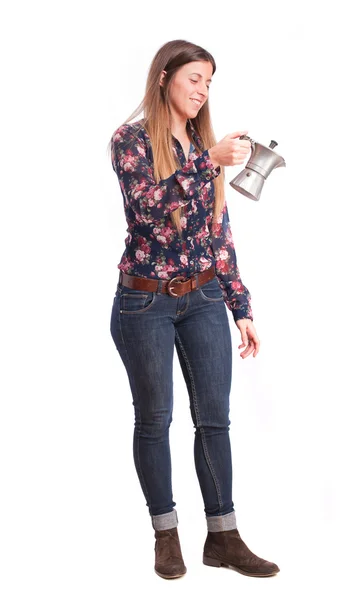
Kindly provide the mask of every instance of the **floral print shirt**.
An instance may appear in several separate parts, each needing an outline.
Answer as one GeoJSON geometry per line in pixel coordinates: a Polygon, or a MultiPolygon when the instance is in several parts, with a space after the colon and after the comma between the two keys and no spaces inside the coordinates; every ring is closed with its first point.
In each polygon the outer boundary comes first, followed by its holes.
{"type": "MultiPolygon", "coordinates": [[[[220,167],[214,168],[207,149],[200,154],[192,143],[187,160],[181,144],[173,135],[173,150],[177,153],[181,166],[171,176],[156,183],[154,179],[152,149],[150,139],[141,121],[121,125],[113,134],[111,140],[111,158],[113,169],[117,175],[123,198],[126,220],[128,225],[124,251],[118,267],[122,272],[140,277],[170,279],[178,275],[189,277],[214,265],[217,278],[223,292],[224,300],[235,321],[242,318],[253,319],[250,292],[242,282],[238,268],[226,201],[219,221],[211,226],[214,202],[214,179],[220,174],[220,167]],[[179,235],[171,220],[170,212],[184,206],[181,220],[182,236],[179,235]]],[[[189,119],[192,138],[203,151],[203,142],[189,119]]]]}

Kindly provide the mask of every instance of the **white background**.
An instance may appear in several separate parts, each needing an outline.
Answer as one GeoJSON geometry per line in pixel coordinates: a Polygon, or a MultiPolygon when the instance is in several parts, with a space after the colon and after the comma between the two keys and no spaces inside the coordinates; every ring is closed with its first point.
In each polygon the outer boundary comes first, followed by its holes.
{"type": "Polygon", "coordinates": [[[358,285],[359,129],[357,85],[358,29],[352,2],[199,2],[166,3],[72,2],[16,2],[1,15],[2,74],[1,145],[1,304],[2,375],[1,380],[1,597],[5,600],[25,598],[110,600],[130,595],[163,598],[200,594],[205,598],[311,598],[358,593],[358,490],[358,285]],[[240,273],[253,298],[254,323],[261,341],[260,355],[242,360],[239,355],[240,334],[231,318],[234,367],[231,400],[231,435],[234,476],[233,496],[240,535],[255,553],[278,564],[281,572],[273,578],[250,578],[230,570],[209,568],[201,563],[207,525],[193,461],[193,428],[186,389],[175,352],[174,416],[170,431],[174,494],[187,576],[169,583],[154,574],[154,535],[132,458],[133,406],[125,371],[110,334],[110,315],[126,233],[121,193],[106,148],[112,133],[142,101],[149,64],[162,43],[181,38],[201,45],[213,54],[217,65],[209,96],[216,139],[239,129],[248,129],[250,137],[266,145],[274,138],[287,167],[271,172],[258,203],[247,199],[227,185],[240,167],[226,168],[226,193],[240,273]]]}

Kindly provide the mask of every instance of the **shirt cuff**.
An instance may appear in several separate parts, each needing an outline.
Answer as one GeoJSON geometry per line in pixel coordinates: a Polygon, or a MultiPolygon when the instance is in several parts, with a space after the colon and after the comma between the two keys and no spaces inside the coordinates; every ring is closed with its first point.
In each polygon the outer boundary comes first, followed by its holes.
{"type": "Polygon", "coordinates": [[[219,175],[220,175],[220,167],[215,168],[211,161],[209,154],[209,150],[205,150],[195,161],[196,167],[202,178],[208,180],[213,179],[219,175]]]}
{"type": "Polygon", "coordinates": [[[252,310],[249,304],[245,304],[244,307],[232,310],[233,317],[235,322],[240,319],[246,318],[252,320],[253,322],[253,317],[252,310]]]}
{"type": "Polygon", "coordinates": [[[182,170],[183,173],[197,173],[200,177],[200,179],[206,182],[211,180],[217,177],[220,173],[220,166],[215,168],[213,164],[210,159],[208,150],[205,150],[201,155],[193,161],[189,161],[185,167],[182,170]]]}

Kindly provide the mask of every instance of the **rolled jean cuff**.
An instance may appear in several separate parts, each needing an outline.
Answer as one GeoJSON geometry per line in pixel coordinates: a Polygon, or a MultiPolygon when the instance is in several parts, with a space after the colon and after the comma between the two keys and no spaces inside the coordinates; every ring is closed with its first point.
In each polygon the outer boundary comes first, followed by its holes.
{"type": "Polygon", "coordinates": [[[151,515],[152,525],[155,530],[163,530],[172,528],[177,527],[178,523],[177,512],[175,508],[170,512],[159,515],[151,515]]]}
{"type": "Polygon", "coordinates": [[[230,530],[237,528],[236,521],[235,510],[227,514],[215,516],[206,516],[207,526],[208,531],[212,532],[216,532],[230,530]]]}

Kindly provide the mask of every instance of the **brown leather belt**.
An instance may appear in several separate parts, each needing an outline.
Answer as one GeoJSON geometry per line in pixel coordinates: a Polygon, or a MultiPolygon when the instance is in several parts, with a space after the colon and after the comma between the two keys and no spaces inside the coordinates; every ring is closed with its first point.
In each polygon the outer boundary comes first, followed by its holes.
{"type": "Polygon", "coordinates": [[[188,278],[181,276],[177,276],[169,280],[165,280],[141,277],[129,275],[120,271],[119,278],[119,284],[138,290],[152,291],[156,292],[167,293],[171,296],[176,297],[182,296],[200,287],[215,277],[215,267],[213,266],[206,270],[195,274],[188,278]]]}

